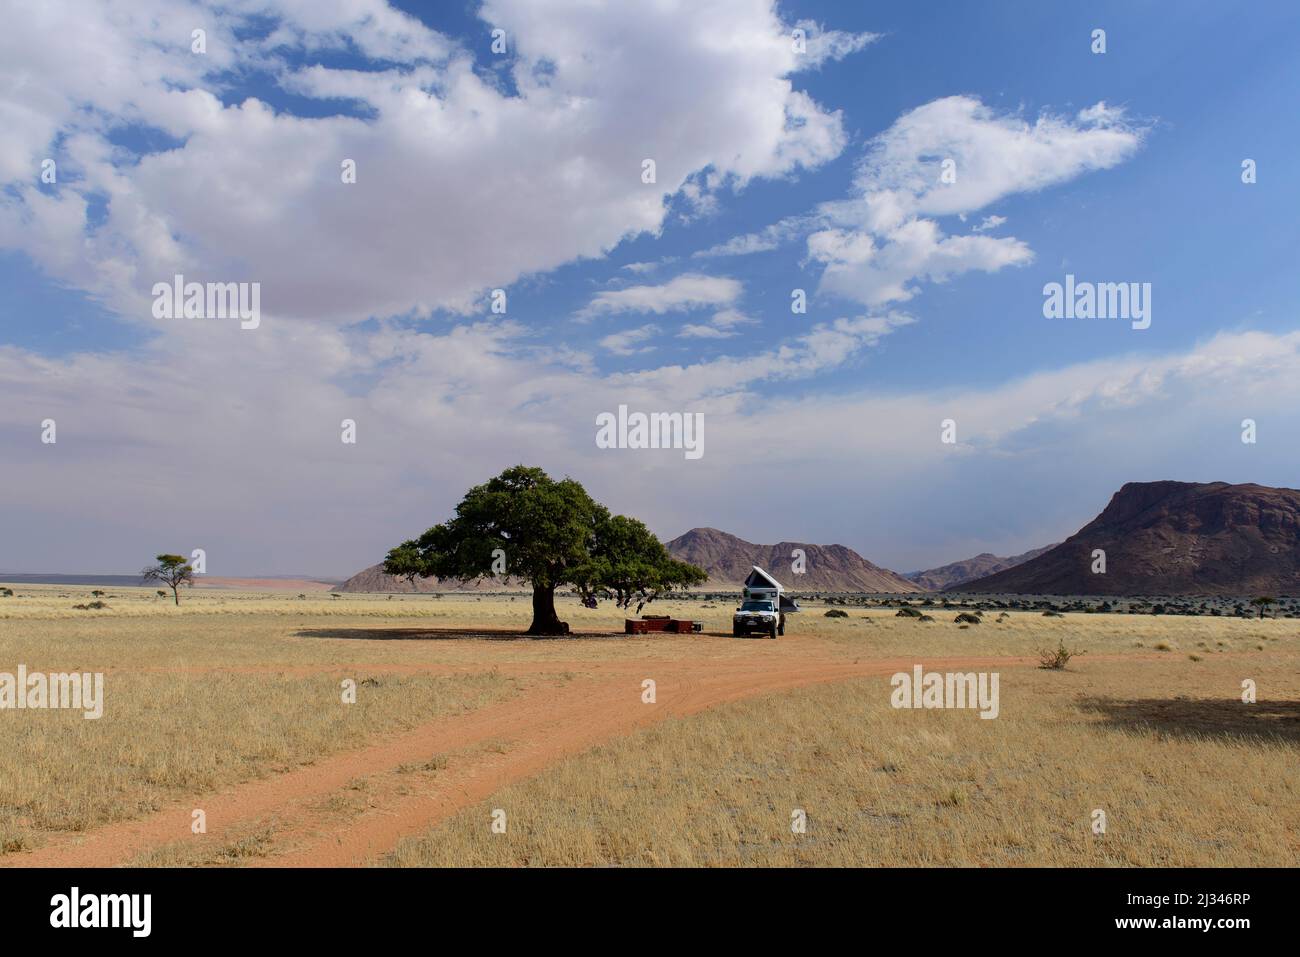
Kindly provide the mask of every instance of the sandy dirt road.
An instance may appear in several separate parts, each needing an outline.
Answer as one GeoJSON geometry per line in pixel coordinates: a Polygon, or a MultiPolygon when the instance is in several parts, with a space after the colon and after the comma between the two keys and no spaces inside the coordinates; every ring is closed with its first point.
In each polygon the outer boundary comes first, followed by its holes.
{"type": "MultiPolygon", "coordinates": [[[[990,670],[1032,667],[1036,659],[1005,657],[952,657],[844,660],[815,657],[816,643],[786,642],[779,653],[752,658],[663,661],[571,662],[579,674],[567,681],[539,682],[518,697],[465,714],[438,720],[293,770],[184,800],[141,820],[111,824],[24,854],[0,857],[5,866],[116,866],[150,850],[190,839],[193,809],[205,811],[208,841],[218,841],[260,822],[274,821],[270,849],[250,862],[259,866],[359,866],[391,850],[400,839],[423,832],[426,828],[559,760],[665,719],[693,714],[726,702],[815,684],[910,670],[917,662],[938,670],[990,670]],[[330,810],[328,801],[364,777],[366,806],[358,813],[340,814],[330,810]],[[438,754],[447,762],[425,780],[399,774],[397,768],[426,761],[438,754]],[[655,703],[643,702],[643,680],[655,681],[655,703]],[[800,644],[809,657],[791,653],[800,644]]],[[[506,674],[558,673],[566,663],[487,664],[506,674]]]]}

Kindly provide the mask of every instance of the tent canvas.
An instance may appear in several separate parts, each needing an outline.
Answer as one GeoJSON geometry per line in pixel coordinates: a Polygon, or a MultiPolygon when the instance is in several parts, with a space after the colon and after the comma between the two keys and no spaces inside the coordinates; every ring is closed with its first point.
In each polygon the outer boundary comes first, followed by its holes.
{"type": "Polygon", "coordinates": [[[796,601],[784,595],[784,587],[763,569],[755,565],[744,583],[744,598],[768,598],[774,600],[779,611],[783,613],[793,613],[801,610],[796,601]]]}
{"type": "Polygon", "coordinates": [[[774,590],[779,593],[783,590],[783,586],[770,575],[758,566],[754,565],[744,584],[746,589],[774,590]]]}

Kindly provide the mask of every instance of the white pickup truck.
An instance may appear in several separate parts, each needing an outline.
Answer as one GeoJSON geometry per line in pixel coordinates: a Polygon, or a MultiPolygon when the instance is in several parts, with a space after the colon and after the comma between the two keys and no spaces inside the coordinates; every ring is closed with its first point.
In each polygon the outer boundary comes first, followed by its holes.
{"type": "Polygon", "coordinates": [[[738,637],[755,632],[762,632],[774,639],[779,635],[784,635],[784,614],[778,611],[772,599],[751,598],[744,600],[733,616],[733,636],[738,637]]]}
{"type": "Polygon", "coordinates": [[[733,636],[738,637],[756,632],[762,633],[773,639],[784,634],[786,613],[792,613],[800,610],[796,602],[783,594],[783,586],[757,565],[747,578],[744,587],[741,606],[733,613],[733,636]]]}

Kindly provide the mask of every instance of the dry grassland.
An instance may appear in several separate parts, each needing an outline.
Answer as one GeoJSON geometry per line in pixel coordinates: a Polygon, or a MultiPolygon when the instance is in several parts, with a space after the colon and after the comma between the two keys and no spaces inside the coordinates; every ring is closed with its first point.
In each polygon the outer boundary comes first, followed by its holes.
{"type": "MultiPolygon", "coordinates": [[[[205,841],[155,840],[114,863],[236,865],[303,853],[305,827],[344,833],[354,820],[383,818],[401,804],[416,836],[429,824],[409,802],[495,767],[516,767],[512,739],[465,741],[446,731],[452,778],[439,771],[437,753],[395,767],[366,765],[369,746],[541,690],[543,696],[509,720],[534,721],[566,705],[566,687],[636,689],[655,670],[704,698],[800,683],[799,669],[822,668],[830,680],[878,660],[922,661],[953,656],[1004,658],[1001,717],[985,722],[971,712],[893,711],[885,678],[867,678],[768,695],[663,723],[570,759],[521,757],[525,772],[484,804],[450,817],[422,839],[406,839],[388,859],[397,864],[1297,864],[1297,725],[1300,720],[1300,625],[1296,621],[1071,614],[1055,619],[1023,611],[962,629],[942,609],[926,624],[872,608],[829,620],[818,606],[790,619],[789,635],[777,641],[730,638],[731,603],[662,602],[647,610],[704,621],[705,635],[622,637],[623,612],[605,603],[594,611],[562,598],[559,610],[578,636],[537,642],[519,636],[531,613],[526,596],[327,596],[195,590],[177,608],[148,589],[106,588],[104,611],[72,609],[93,599],[90,586],[14,586],[15,596],[0,598],[0,671],[105,671],[105,716],[88,722],[77,712],[0,712],[0,863],[115,822],[132,821],[248,781],[285,777],[338,753],[360,754],[358,780],[296,810],[291,838],[274,815],[238,820],[205,841]],[[1059,642],[1088,653],[1063,672],[1040,672],[1023,662],[1059,642]],[[509,809],[510,831],[492,836],[486,814],[495,806],[509,809]],[[1261,702],[1251,710],[1237,698],[1243,677],[1257,680],[1261,702]],[[341,704],[339,681],[348,676],[363,686],[356,705],[341,704]],[[1093,808],[1107,810],[1110,831],[1099,839],[1088,829],[1093,808]],[[808,834],[789,833],[792,809],[808,811],[808,834]]],[[[549,748],[545,731],[529,747],[549,748]]]]}
{"type": "Polygon", "coordinates": [[[390,866],[770,866],[1106,866],[1296,866],[1300,861],[1300,669],[1293,665],[1182,661],[1082,664],[1064,673],[1027,669],[1002,673],[1000,718],[982,721],[975,712],[894,710],[886,679],[863,679],[731,704],[691,718],[671,721],[564,762],[533,780],[515,785],[399,847],[384,860],[390,866]],[[1263,697],[1255,706],[1239,702],[1239,682],[1245,673],[1257,680],[1263,697]],[[488,826],[493,808],[507,811],[508,833],[494,835],[488,826]],[[1107,831],[1100,837],[1091,831],[1095,808],[1107,812],[1107,831]],[[807,813],[807,833],[791,833],[795,808],[807,813]]]}
{"type": "Polygon", "coordinates": [[[0,778],[0,848],[9,853],[39,845],[46,837],[146,815],[176,799],[293,768],[332,753],[359,746],[377,734],[403,730],[437,716],[459,714],[514,694],[525,679],[489,673],[448,676],[355,675],[359,688],[356,704],[344,705],[338,676],[290,677],[252,674],[142,675],[122,671],[106,678],[104,716],[86,721],[79,711],[0,712],[0,748],[6,771],[0,778]]]}

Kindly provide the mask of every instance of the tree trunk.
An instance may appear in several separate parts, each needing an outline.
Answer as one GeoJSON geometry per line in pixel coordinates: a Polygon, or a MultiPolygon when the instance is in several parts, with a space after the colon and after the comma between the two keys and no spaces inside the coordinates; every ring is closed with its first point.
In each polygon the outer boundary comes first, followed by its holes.
{"type": "Polygon", "coordinates": [[[570,634],[568,624],[559,620],[554,604],[555,587],[534,584],[532,599],[533,613],[533,620],[526,634],[536,636],[562,636],[570,634]]]}
{"type": "Polygon", "coordinates": [[[178,587],[173,584],[172,589],[174,594],[174,598],[177,608],[179,605],[178,587]]]}

